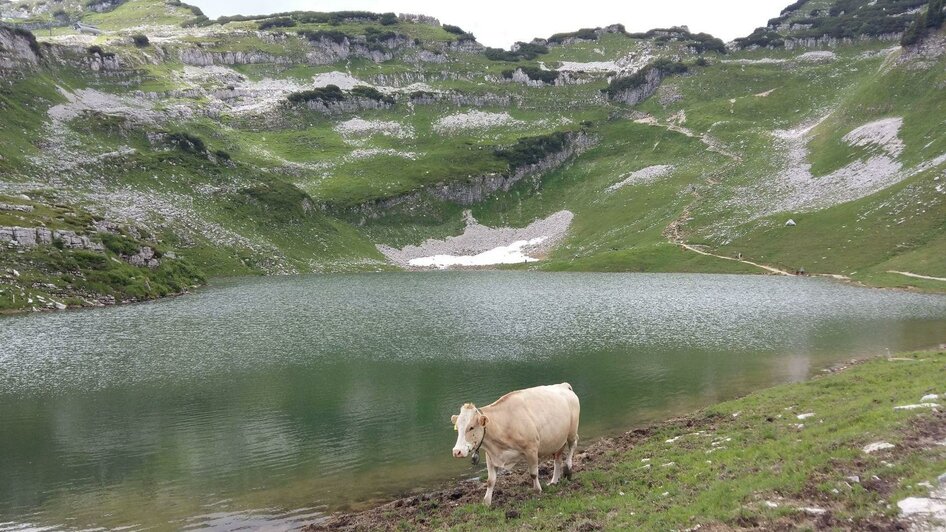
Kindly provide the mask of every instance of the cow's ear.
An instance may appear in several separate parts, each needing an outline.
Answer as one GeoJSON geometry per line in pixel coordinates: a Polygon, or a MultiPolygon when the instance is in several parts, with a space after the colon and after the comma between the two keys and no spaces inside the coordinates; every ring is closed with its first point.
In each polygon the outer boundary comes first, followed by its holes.
{"type": "Polygon", "coordinates": [[[481,425],[485,427],[489,422],[489,418],[484,415],[481,415],[479,421],[481,425]]]}
{"type": "Polygon", "coordinates": [[[451,422],[453,425],[457,425],[458,415],[452,415],[451,418],[451,422]]]}

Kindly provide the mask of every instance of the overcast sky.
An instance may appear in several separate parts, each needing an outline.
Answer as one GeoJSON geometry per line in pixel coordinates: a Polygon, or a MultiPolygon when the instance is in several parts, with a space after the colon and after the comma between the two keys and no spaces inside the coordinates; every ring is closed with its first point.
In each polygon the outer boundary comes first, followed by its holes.
{"type": "Polygon", "coordinates": [[[535,37],[546,37],[554,33],[572,31],[584,27],[595,27],[618,23],[624,24],[628,31],[644,31],[652,28],[687,24],[692,32],[708,32],[727,41],[746,35],[778,14],[792,0],[573,0],[569,2],[494,0],[460,1],[450,0],[271,0],[186,0],[198,6],[211,18],[237,14],[264,14],[283,11],[303,10],[314,11],[361,10],[376,12],[416,13],[438,17],[442,23],[456,24],[473,33],[484,45],[505,48],[517,41],[528,41],[535,37]]]}

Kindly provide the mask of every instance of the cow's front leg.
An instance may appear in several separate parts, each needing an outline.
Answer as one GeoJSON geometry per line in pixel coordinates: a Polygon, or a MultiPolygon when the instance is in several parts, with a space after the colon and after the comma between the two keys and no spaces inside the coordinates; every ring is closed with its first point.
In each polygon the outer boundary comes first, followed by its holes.
{"type": "Polygon", "coordinates": [[[531,478],[533,482],[533,486],[536,491],[541,492],[542,490],[538,475],[538,466],[539,462],[537,449],[526,452],[526,458],[531,478]]]}
{"type": "Polygon", "coordinates": [[[487,507],[491,505],[492,497],[496,480],[497,473],[496,472],[496,468],[491,461],[488,453],[486,453],[486,462],[488,475],[487,478],[487,490],[484,499],[484,503],[487,507]]]}

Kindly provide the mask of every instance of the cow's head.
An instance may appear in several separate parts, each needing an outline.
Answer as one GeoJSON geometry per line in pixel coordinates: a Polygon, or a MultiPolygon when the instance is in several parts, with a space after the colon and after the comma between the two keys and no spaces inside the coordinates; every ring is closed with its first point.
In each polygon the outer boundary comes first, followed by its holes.
{"type": "Polygon", "coordinates": [[[452,415],[451,420],[455,429],[458,433],[457,440],[453,450],[453,456],[457,458],[466,458],[480,443],[485,436],[485,428],[489,421],[488,417],[479,412],[473,404],[467,403],[462,406],[459,415],[452,415]]]}

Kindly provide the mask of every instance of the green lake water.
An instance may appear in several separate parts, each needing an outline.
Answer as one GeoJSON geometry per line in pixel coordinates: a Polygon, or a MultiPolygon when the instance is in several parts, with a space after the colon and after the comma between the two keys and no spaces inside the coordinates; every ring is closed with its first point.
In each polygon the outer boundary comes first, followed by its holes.
{"type": "Polygon", "coordinates": [[[806,379],[831,365],[851,358],[933,346],[946,342],[946,297],[860,288],[814,279],[716,275],[481,272],[434,272],[304,276],[223,280],[190,295],[148,304],[0,318],[0,529],[117,527],[169,529],[290,528],[333,511],[475,475],[481,470],[450,456],[455,437],[448,418],[466,401],[487,404],[507,391],[540,384],[570,382],[582,401],[581,436],[585,441],[740,395],[772,384],[806,379]]]}

